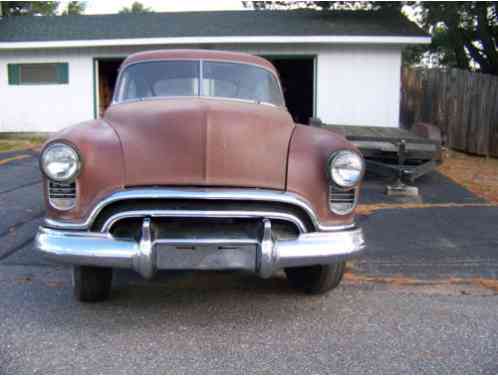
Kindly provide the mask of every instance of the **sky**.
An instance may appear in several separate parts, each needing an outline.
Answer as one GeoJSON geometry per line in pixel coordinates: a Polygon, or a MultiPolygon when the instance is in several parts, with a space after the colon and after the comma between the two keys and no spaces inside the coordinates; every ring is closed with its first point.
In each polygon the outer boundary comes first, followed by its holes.
{"type": "MultiPolygon", "coordinates": [[[[242,1],[236,0],[87,0],[85,14],[105,14],[116,13],[124,7],[130,7],[134,1],[138,1],[148,7],[157,12],[165,12],[198,11],[231,10],[245,10],[242,1]]],[[[413,9],[409,6],[404,6],[403,10],[406,16],[411,20],[416,22],[417,18],[413,9]]],[[[69,1],[63,0],[60,4],[59,10],[64,9],[69,1]]]]}
{"type": "MultiPolygon", "coordinates": [[[[243,9],[242,2],[237,0],[137,0],[141,3],[157,12],[180,11],[191,11],[214,10],[238,10],[243,9]]],[[[125,6],[129,7],[135,0],[88,0],[85,14],[103,14],[116,13],[125,6]]]]}

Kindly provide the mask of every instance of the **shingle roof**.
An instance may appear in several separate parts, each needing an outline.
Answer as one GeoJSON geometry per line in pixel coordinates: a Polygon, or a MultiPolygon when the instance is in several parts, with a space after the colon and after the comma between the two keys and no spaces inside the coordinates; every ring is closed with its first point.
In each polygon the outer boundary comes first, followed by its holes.
{"type": "Polygon", "coordinates": [[[249,11],[240,11],[192,12],[96,15],[36,17],[6,17],[0,20],[0,42],[31,42],[147,38],[180,37],[249,36],[358,36],[423,37],[427,36],[420,28],[400,14],[377,12],[349,11],[317,11],[309,10],[287,11],[249,11]]]}

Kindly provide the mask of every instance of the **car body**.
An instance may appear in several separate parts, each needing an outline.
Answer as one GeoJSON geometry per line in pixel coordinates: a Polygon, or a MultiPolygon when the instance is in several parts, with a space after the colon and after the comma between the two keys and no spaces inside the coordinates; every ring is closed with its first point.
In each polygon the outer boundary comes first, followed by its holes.
{"type": "Polygon", "coordinates": [[[84,302],[108,298],[113,268],[132,268],[145,278],[152,278],[158,270],[247,270],[268,278],[277,270],[284,268],[292,284],[311,292],[322,292],[337,286],[342,276],[345,260],[358,255],[364,247],[362,231],[354,224],[354,213],[364,168],[363,161],[357,149],[340,135],[326,130],[294,123],[285,106],[277,72],[268,60],[247,54],[204,50],[166,50],[136,53],[127,58],[121,66],[113,102],[102,118],[69,127],[55,135],[44,145],[40,160],[44,181],[47,216],[36,237],[36,248],[45,255],[57,261],[74,265],[75,294],[84,302]]]}

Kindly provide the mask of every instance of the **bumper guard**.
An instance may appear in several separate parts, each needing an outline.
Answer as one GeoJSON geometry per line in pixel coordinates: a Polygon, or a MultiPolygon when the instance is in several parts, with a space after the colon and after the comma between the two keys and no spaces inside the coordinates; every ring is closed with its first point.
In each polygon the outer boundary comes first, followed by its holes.
{"type": "Polygon", "coordinates": [[[61,263],[101,267],[133,269],[146,279],[152,278],[157,270],[246,270],[258,273],[263,278],[269,278],[274,271],[281,268],[330,264],[357,256],[365,247],[362,231],[359,227],[330,232],[301,233],[295,240],[274,240],[272,234],[271,221],[267,219],[263,220],[263,230],[260,239],[153,239],[150,218],[145,218],[142,225],[142,233],[140,241],[116,239],[109,234],[96,232],[55,230],[44,227],[40,227],[35,240],[35,247],[47,257],[61,263]]]}

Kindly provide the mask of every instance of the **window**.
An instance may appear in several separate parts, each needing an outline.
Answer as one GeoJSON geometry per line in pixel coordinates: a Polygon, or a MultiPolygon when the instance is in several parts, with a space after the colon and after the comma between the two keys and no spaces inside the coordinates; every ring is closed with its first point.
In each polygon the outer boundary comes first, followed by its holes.
{"type": "Polygon", "coordinates": [[[153,97],[203,96],[208,97],[216,97],[224,99],[235,99],[279,106],[284,106],[284,101],[277,78],[270,71],[257,66],[241,63],[209,61],[179,61],[174,60],[137,63],[126,68],[121,76],[115,98],[116,102],[135,100],[142,100],[153,97]]]}
{"type": "Polygon", "coordinates": [[[29,64],[8,64],[8,77],[10,85],[32,85],[55,84],[68,84],[68,63],[37,63],[29,64]]]}
{"type": "Polygon", "coordinates": [[[122,76],[120,87],[118,91],[118,101],[136,100],[138,98],[142,99],[152,97],[185,96],[194,96],[198,95],[200,64],[198,61],[160,61],[135,64],[126,69],[122,76]]]}
{"type": "Polygon", "coordinates": [[[253,101],[260,103],[267,103],[279,106],[284,106],[284,101],[277,80],[274,75],[265,69],[255,66],[246,64],[225,62],[207,61],[204,63],[203,78],[203,95],[206,96],[230,98],[253,101]]]}

